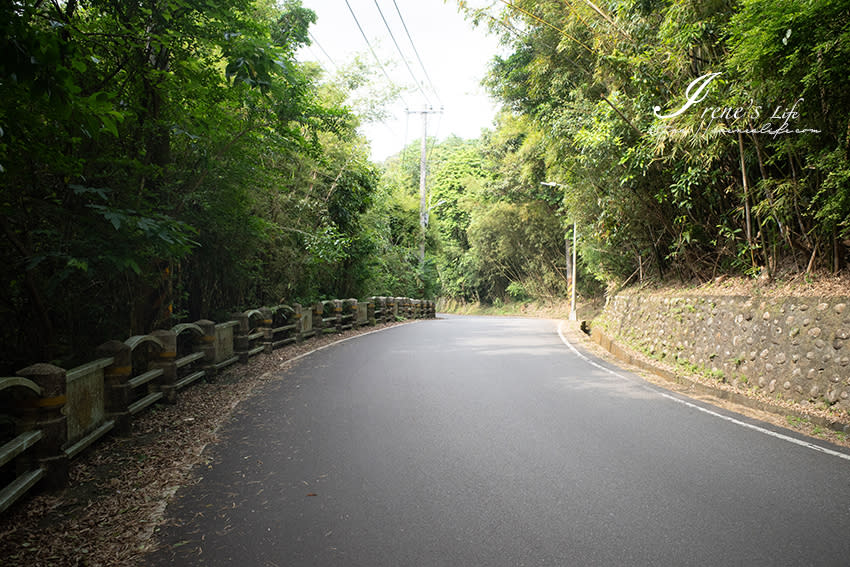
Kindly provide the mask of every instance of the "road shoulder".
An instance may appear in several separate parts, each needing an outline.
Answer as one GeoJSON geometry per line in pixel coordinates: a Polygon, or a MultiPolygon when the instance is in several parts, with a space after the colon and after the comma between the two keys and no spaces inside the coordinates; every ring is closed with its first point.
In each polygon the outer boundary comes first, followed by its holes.
{"type": "Polygon", "coordinates": [[[789,401],[780,401],[749,391],[740,391],[729,384],[707,383],[700,376],[686,374],[682,370],[649,358],[643,354],[597,331],[591,336],[583,331],[579,321],[562,321],[560,328],[566,339],[600,359],[616,365],[654,385],[705,403],[775,426],[801,433],[815,440],[826,441],[838,446],[850,448],[850,423],[838,420],[826,412],[804,407],[789,401]]]}

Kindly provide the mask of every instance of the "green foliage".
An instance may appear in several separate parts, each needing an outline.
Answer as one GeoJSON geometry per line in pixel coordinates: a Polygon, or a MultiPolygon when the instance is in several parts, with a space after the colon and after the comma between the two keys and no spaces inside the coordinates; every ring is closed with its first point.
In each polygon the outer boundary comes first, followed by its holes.
{"type": "Polygon", "coordinates": [[[418,251],[419,225],[419,197],[414,196],[406,179],[400,179],[399,160],[387,164],[376,194],[373,206],[364,218],[364,224],[370,227],[377,248],[373,257],[369,286],[376,295],[391,296],[416,296],[421,290],[418,251]]]}
{"type": "Polygon", "coordinates": [[[245,305],[364,294],[374,243],[362,219],[376,189],[378,173],[368,161],[365,143],[356,133],[357,118],[344,108],[349,89],[323,81],[318,73],[294,60],[295,49],[309,41],[308,28],[316,16],[293,0],[280,7],[270,0],[183,1],[156,3],[138,1],[46,2],[20,0],[0,5],[0,75],[0,223],[8,246],[0,248],[3,321],[7,321],[2,367],[9,371],[38,360],[72,363],[103,340],[142,333],[175,320],[175,313],[193,320],[245,305]]]}
{"type": "Polygon", "coordinates": [[[850,127],[850,66],[850,6],[849,2],[709,1],[682,0],[654,2],[619,0],[604,5],[518,0],[504,9],[496,30],[513,53],[495,58],[486,84],[502,100],[510,116],[496,136],[513,145],[527,144],[536,151],[527,158],[513,151],[512,171],[501,179],[549,177],[565,185],[565,215],[577,219],[582,236],[581,255],[595,275],[615,283],[649,276],[704,280],[724,271],[741,273],[803,271],[811,265],[838,271],[847,265],[850,230],[850,127]],[[690,83],[708,73],[720,73],[694,107],[674,118],[657,118],[652,109],[669,114],[681,106],[690,83]],[[510,135],[509,121],[528,123],[525,139],[510,135]],[[788,128],[781,134],[755,133],[767,123],[788,128]]]}
{"type": "Polygon", "coordinates": [[[517,282],[538,296],[545,296],[554,282],[546,282],[545,275],[549,273],[546,264],[554,264],[561,255],[563,238],[557,218],[538,204],[515,204],[500,202],[488,208],[485,214],[476,217],[469,227],[469,237],[475,255],[479,260],[479,268],[487,283],[489,295],[495,298],[504,296],[510,283],[517,282]]]}
{"type": "MultiPolygon", "coordinates": [[[[393,296],[420,288],[453,301],[488,303],[565,298],[569,293],[565,239],[571,235],[571,226],[561,206],[564,196],[562,186],[544,182],[550,172],[561,173],[546,152],[545,135],[529,120],[503,112],[495,129],[485,133],[480,140],[462,140],[453,136],[430,149],[428,185],[430,220],[427,236],[425,271],[421,270],[417,257],[419,196],[417,172],[410,166],[418,152],[412,146],[387,163],[372,222],[379,234],[381,264],[376,267],[376,287],[393,296]]],[[[579,261],[579,291],[587,296],[600,292],[599,283],[579,261]]]]}

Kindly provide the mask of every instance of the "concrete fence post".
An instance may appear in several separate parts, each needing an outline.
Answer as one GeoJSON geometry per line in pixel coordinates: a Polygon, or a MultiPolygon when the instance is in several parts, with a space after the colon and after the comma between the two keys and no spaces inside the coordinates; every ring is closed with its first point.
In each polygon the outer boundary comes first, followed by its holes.
{"type": "Polygon", "coordinates": [[[216,331],[214,322],[206,319],[202,319],[193,323],[202,329],[203,334],[199,339],[197,349],[204,354],[202,367],[205,371],[205,377],[208,382],[213,382],[217,371],[215,367],[216,359],[216,331]]]}
{"type": "Polygon", "coordinates": [[[322,302],[317,302],[313,305],[312,314],[313,322],[313,327],[316,331],[317,335],[321,335],[325,326],[323,321],[324,313],[324,306],[322,302]]]}
{"type": "Polygon", "coordinates": [[[315,336],[316,332],[314,328],[314,320],[313,313],[312,309],[302,309],[302,319],[301,317],[302,325],[302,337],[307,338],[315,336]]]}
{"type": "Polygon", "coordinates": [[[295,329],[297,341],[302,341],[314,335],[315,331],[313,327],[313,310],[296,303],[293,306],[296,329],[295,329]]]}
{"type": "Polygon", "coordinates": [[[303,335],[304,329],[303,312],[303,308],[301,304],[297,303],[292,303],[293,311],[293,318],[295,327],[294,332],[294,337],[296,338],[296,342],[300,342],[304,339],[303,335]]]}
{"type": "Polygon", "coordinates": [[[178,376],[176,363],[177,355],[177,334],[171,330],[155,330],[150,335],[156,338],[162,343],[163,347],[151,364],[152,368],[162,369],[163,373],[159,379],[160,388],[163,393],[163,398],[166,403],[172,404],[176,403],[176,389],[175,385],[178,376]]]}
{"type": "Polygon", "coordinates": [[[105,394],[105,410],[108,417],[115,422],[114,430],[118,436],[129,436],[131,432],[131,415],[129,409],[132,396],[132,389],[129,383],[132,373],[132,349],[122,341],[111,340],[96,348],[99,357],[113,357],[113,364],[104,368],[105,394]]]}
{"type": "Polygon", "coordinates": [[[343,330],[343,301],[336,298],[333,302],[333,310],[335,318],[335,325],[337,333],[341,333],[343,330]]]}
{"type": "Polygon", "coordinates": [[[66,403],[66,373],[64,369],[49,364],[39,363],[25,368],[17,372],[18,376],[28,379],[42,388],[42,396],[29,401],[29,404],[22,407],[24,420],[28,425],[28,429],[41,430],[42,438],[35,447],[34,454],[40,466],[47,470],[44,479],[48,488],[57,489],[66,485],[69,478],[68,457],[64,451],[67,440],[67,417],[62,413],[66,403]]]}
{"type": "Polygon", "coordinates": [[[355,302],[354,306],[355,314],[355,325],[359,327],[364,326],[369,324],[369,303],[354,300],[355,302]]]}
{"type": "Polygon", "coordinates": [[[385,306],[385,302],[383,297],[379,296],[373,296],[371,300],[374,306],[373,308],[373,312],[375,323],[376,324],[383,321],[385,306]]]}
{"type": "Polygon", "coordinates": [[[376,308],[375,303],[375,297],[370,297],[367,301],[367,324],[374,326],[376,323],[376,316],[375,312],[376,308]]]}
{"type": "Polygon", "coordinates": [[[267,307],[261,307],[259,310],[261,315],[261,319],[257,328],[257,331],[263,333],[263,340],[264,354],[270,354],[273,352],[274,344],[274,327],[273,323],[274,315],[271,309],[267,307]]]}
{"type": "Polygon", "coordinates": [[[234,346],[235,354],[238,355],[240,363],[247,363],[250,357],[249,352],[251,348],[251,342],[249,337],[250,331],[250,316],[244,313],[234,313],[230,315],[230,320],[238,323],[234,330],[234,346]]]}
{"type": "Polygon", "coordinates": [[[350,298],[343,300],[344,317],[345,315],[346,321],[345,326],[351,326],[351,328],[357,328],[359,325],[359,318],[358,299],[350,298]]]}

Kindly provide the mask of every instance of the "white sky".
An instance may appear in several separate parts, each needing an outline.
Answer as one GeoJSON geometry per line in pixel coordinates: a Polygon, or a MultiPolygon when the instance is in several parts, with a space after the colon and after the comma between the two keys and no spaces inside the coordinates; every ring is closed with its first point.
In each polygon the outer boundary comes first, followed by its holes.
{"type": "MultiPolygon", "coordinates": [[[[497,38],[487,34],[484,27],[475,28],[458,12],[456,0],[395,0],[413,41],[444,108],[444,113],[429,115],[428,134],[441,140],[452,134],[465,138],[477,138],[482,128],[491,127],[497,108],[480,84],[486,73],[489,62],[499,50],[497,38]]],[[[315,43],[299,52],[299,59],[317,61],[331,74],[335,69],[327,56],[337,65],[346,65],[358,52],[372,64],[374,60],[344,0],[302,0],[302,5],[317,13],[317,23],[310,28],[315,43]]],[[[373,0],[348,0],[362,28],[393,82],[401,88],[410,87],[402,94],[411,110],[422,110],[426,105],[423,95],[413,87],[415,83],[396,48],[373,0]]],[[[373,160],[380,161],[400,151],[404,145],[421,137],[422,114],[407,115],[404,103],[399,101],[389,109],[393,117],[385,122],[363,126],[362,131],[371,142],[373,160]]],[[[436,111],[440,106],[430,89],[392,0],[377,0],[407,62],[428,96],[436,111]]],[[[482,0],[474,4],[490,4],[482,0]]]]}

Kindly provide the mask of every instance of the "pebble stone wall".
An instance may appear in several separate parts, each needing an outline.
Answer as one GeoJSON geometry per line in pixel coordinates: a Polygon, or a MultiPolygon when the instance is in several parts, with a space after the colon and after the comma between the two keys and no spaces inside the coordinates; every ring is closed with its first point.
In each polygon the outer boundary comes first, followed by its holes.
{"type": "Polygon", "coordinates": [[[760,298],[737,296],[690,296],[666,297],[620,294],[610,299],[600,320],[610,334],[660,360],[672,362],[715,379],[734,383],[740,387],[758,387],[776,397],[802,402],[823,403],[850,412],[850,297],[816,298],[760,298]]]}

